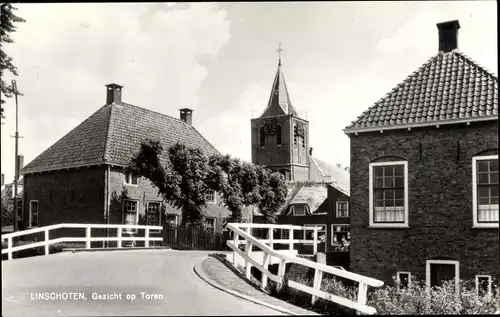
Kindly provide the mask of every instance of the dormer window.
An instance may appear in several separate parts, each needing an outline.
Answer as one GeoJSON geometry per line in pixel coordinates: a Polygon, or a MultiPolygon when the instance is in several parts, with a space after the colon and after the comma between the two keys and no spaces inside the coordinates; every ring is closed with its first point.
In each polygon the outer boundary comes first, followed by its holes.
{"type": "Polygon", "coordinates": [[[294,204],[290,206],[290,211],[289,213],[295,216],[304,216],[306,215],[308,210],[309,210],[309,206],[305,204],[294,204]]]}
{"type": "Polygon", "coordinates": [[[278,146],[281,146],[282,144],[282,129],[281,125],[279,125],[277,126],[276,135],[276,141],[278,146]]]}
{"type": "Polygon", "coordinates": [[[260,142],[260,146],[265,146],[265,131],[264,127],[261,127],[259,131],[260,142]]]}
{"type": "Polygon", "coordinates": [[[138,178],[137,176],[132,174],[133,173],[126,173],[125,176],[125,184],[130,185],[138,185],[138,178]]]}

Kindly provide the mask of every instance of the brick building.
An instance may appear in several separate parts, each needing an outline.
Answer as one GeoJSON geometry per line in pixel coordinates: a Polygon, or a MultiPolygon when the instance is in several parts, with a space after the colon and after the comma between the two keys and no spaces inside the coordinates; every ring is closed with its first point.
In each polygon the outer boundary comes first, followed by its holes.
{"type": "MultiPolygon", "coordinates": [[[[159,225],[167,222],[180,223],[181,219],[180,211],[163,202],[156,189],[147,179],[125,174],[124,169],[139,148],[142,140],[146,138],[159,139],[165,149],[177,142],[200,148],[207,154],[216,154],[220,153],[192,126],[192,111],[188,109],[181,109],[179,119],[122,102],[122,86],[110,83],[107,87],[106,104],[24,167],[22,171],[24,178],[24,189],[23,194],[25,203],[23,217],[24,228],[28,228],[61,223],[81,223],[142,224],[159,225]]],[[[228,210],[219,205],[219,197],[214,193],[210,195],[205,212],[208,225],[220,230],[224,218],[228,217],[228,210]]]]}
{"type": "Polygon", "coordinates": [[[343,131],[350,137],[351,155],[351,268],[353,272],[380,279],[392,284],[392,277],[410,282],[416,277],[432,285],[438,285],[444,280],[475,280],[481,285],[488,285],[492,278],[500,278],[499,264],[498,151],[498,79],[457,49],[459,22],[455,20],[437,24],[439,32],[439,51],[387,95],[363,113],[343,131]]]}

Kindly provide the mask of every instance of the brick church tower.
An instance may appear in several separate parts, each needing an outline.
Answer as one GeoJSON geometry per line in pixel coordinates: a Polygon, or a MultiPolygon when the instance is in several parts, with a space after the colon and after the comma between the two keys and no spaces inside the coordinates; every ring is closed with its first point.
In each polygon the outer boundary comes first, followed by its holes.
{"type": "MultiPolygon", "coordinates": [[[[284,175],[286,180],[299,181],[304,181],[309,180],[309,168],[310,164],[309,147],[309,122],[298,116],[296,111],[292,105],[290,99],[282,69],[281,54],[278,63],[278,68],[274,80],[268,104],[264,111],[260,117],[251,119],[252,159],[252,163],[265,166],[284,175]]],[[[277,52],[282,52],[280,47],[277,52]]]]}

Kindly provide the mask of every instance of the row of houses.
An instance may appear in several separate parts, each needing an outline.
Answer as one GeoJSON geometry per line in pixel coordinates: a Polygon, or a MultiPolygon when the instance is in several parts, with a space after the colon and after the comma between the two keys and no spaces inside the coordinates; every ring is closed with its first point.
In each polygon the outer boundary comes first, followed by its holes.
{"type": "MultiPolygon", "coordinates": [[[[309,140],[309,122],[299,116],[291,102],[284,77],[280,57],[268,104],[261,116],[251,119],[252,163],[262,165],[281,173],[287,181],[288,193],[285,203],[279,211],[278,224],[319,225],[323,240],[318,250],[327,253],[337,252],[344,238],[350,239],[350,270],[392,284],[394,278],[402,280],[425,279],[432,285],[438,285],[444,280],[475,279],[490,285],[493,278],[500,278],[498,216],[498,78],[458,50],[458,21],[438,23],[439,39],[438,52],[385,96],[365,111],[343,131],[350,138],[351,168],[328,164],[314,157],[309,140]]],[[[192,126],[193,110],[180,108],[179,118],[175,118],[123,102],[122,98],[123,86],[110,84],[106,86],[106,104],[23,168],[23,187],[22,229],[65,222],[77,223],[178,224],[181,220],[181,212],[162,201],[149,180],[126,174],[124,169],[144,138],[160,139],[165,148],[179,141],[200,148],[207,154],[218,154],[217,149],[192,126]]],[[[215,191],[207,196],[209,202],[204,210],[209,226],[219,232],[229,214],[215,191]]],[[[263,218],[255,207],[244,211],[247,221],[261,222],[263,218]]]]}

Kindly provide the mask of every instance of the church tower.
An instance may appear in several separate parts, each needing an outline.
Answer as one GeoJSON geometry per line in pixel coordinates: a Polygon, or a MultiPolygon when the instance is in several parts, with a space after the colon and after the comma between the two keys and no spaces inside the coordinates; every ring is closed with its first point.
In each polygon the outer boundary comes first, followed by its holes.
{"type": "Polygon", "coordinates": [[[284,175],[286,180],[299,181],[304,181],[309,180],[309,122],[304,119],[299,117],[290,100],[282,69],[281,56],[281,46],[278,50],[279,54],[278,68],[274,79],[268,104],[264,111],[260,117],[251,119],[252,157],[252,163],[265,166],[284,175]]]}

